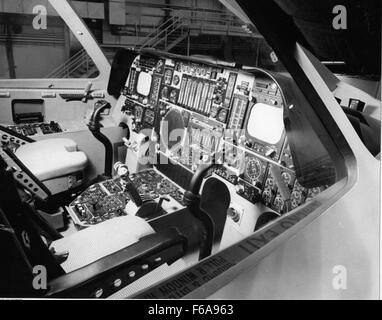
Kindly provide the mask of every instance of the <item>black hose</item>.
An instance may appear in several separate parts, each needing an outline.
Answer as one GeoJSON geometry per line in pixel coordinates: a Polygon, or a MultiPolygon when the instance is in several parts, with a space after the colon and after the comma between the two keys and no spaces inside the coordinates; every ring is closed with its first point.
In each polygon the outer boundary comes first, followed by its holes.
{"type": "Polygon", "coordinates": [[[105,154],[104,175],[110,178],[112,175],[113,153],[113,149],[112,145],[110,141],[105,135],[100,132],[98,127],[98,129],[94,130],[90,130],[94,137],[104,145],[105,149],[105,154]]]}

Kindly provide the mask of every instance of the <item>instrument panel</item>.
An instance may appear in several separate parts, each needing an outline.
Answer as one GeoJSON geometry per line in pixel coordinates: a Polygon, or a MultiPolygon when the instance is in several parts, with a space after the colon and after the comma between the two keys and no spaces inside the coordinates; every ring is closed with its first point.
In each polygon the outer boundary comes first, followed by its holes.
{"type": "Polygon", "coordinates": [[[281,215],[297,207],[323,190],[325,186],[312,190],[304,188],[297,181],[284,127],[284,116],[283,111],[286,104],[283,92],[275,77],[262,69],[244,70],[213,64],[182,56],[159,53],[143,53],[134,60],[123,93],[125,97],[125,104],[122,111],[134,116],[134,127],[137,132],[146,127],[154,128],[161,140],[158,153],[170,160],[191,174],[203,163],[208,163],[214,160],[223,164],[213,172],[235,186],[237,194],[254,204],[260,202],[281,215]],[[165,137],[170,135],[172,129],[184,131],[175,143],[161,142],[165,137]],[[164,121],[169,125],[167,134],[163,134],[164,121]]]}
{"type": "MultiPolygon", "coordinates": [[[[117,178],[106,180],[92,185],[73,201],[67,207],[69,213],[75,223],[82,227],[88,227],[118,216],[128,215],[128,211],[126,207],[131,200],[128,194],[124,189],[121,178],[117,178]]],[[[146,200],[151,199],[158,202],[160,197],[172,198],[177,207],[182,208],[183,204],[183,191],[171,181],[153,169],[149,169],[135,174],[131,174],[129,178],[134,184],[140,196],[146,200]]]]}
{"type": "Polygon", "coordinates": [[[59,133],[63,131],[61,127],[58,122],[52,121],[48,123],[32,123],[20,124],[9,126],[7,126],[7,128],[12,130],[19,134],[24,135],[22,136],[27,136],[44,135],[55,133],[59,133]]]}

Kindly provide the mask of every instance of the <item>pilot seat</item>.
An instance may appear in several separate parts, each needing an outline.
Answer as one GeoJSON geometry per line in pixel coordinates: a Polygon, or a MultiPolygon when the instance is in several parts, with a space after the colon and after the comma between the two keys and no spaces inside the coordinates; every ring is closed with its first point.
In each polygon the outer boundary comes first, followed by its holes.
{"type": "Polygon", "coordinates": [[[56,138],[37,141],[20,134],[0,125],[0,138],[1,143],[0,156],[8,165],[13,168],[13,175],[19,186],[33,195],[36,200],[36,206],[40,213],[58,230],[64,226],[62,205],[68,201],[69,195],[84,186],[84,171],[87,165],[88,161],[86,154],[78,150],[78,146],[76,142],[70,139],[64,138],[56,138]]]}

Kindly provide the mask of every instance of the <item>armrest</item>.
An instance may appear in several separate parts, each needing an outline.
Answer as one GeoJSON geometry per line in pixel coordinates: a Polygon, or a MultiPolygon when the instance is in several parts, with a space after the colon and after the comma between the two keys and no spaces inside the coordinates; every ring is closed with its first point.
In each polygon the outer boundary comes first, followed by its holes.
{"type": "Polygon", "coordinates": [[[100,293],[102,288],[102,293],[99,297],[106,297],[121,289],[140,278],[154,269],[165,263],[171,264],[180,258],[185,254],[187,247],[187,239],[175,228],[171,228],[159,233],[154,233],[142,238],[134,244],[96,261],[82,268],[59,277],[49,282],[49,287],[46,296],[51,297],[60,297],[81,298],[96,297],[96,292],[100,293]],[[115,286],[114,284],[117,279],[121,280],[120,286],[115,286]]]}

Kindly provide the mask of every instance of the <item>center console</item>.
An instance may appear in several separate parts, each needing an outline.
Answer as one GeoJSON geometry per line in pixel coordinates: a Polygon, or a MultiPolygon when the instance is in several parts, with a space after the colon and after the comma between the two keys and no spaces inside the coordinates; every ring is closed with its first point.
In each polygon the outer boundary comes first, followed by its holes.
{"type": "MultiPolygon", "coordinates": [[[[137,209],[131,202],[131,198],[124,188],[123,183],[120,177],[116,177],[99,183],[94,184],[87,189],[67,207],[75,223],[82,227],[87,227],[115,217],[134,213],[137,209]]],[[[143,198],[149,198],[159,202],[160,197],[165,197],[166,201],[162,205],[167,212],[170,213],[183,208],[183,190],[174,183],[153,169],[149,169],[135,174],[130,175],[130,179],[134,184],[139,194],[143,198]]],[[[156,217],[154,216],[148,216],[147,221],[156,217]]]]}

